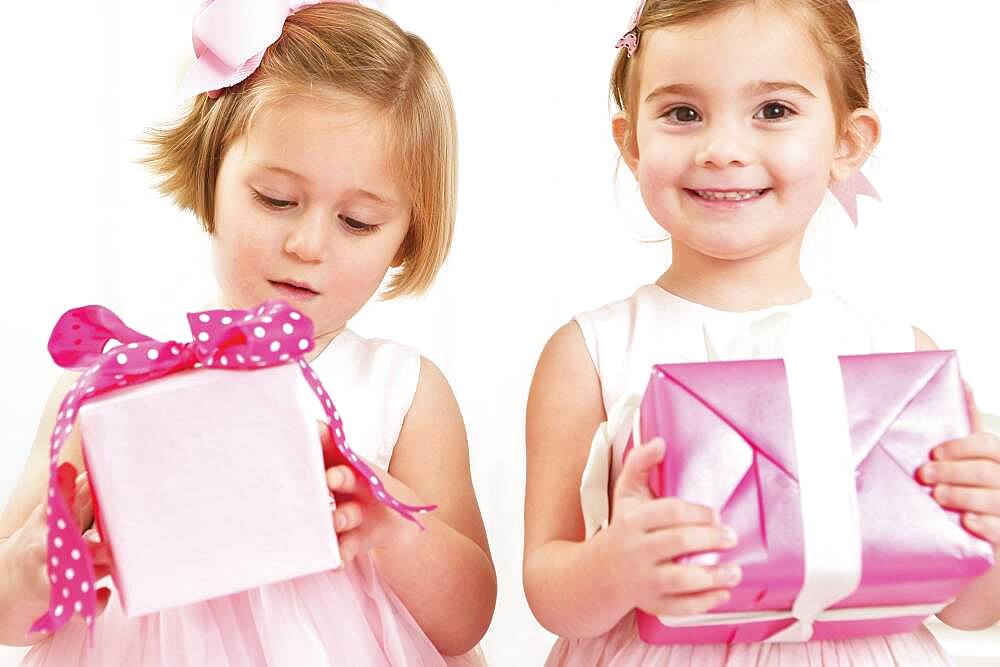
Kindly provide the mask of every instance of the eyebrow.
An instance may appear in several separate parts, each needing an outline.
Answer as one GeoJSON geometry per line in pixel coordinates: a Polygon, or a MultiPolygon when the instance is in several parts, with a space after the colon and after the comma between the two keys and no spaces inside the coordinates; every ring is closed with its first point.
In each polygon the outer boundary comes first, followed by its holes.
{"type": "MultiPolygon", "coordinates": [[[[370,200],[379,205],[389,207],[396,206],[396,201],[386,198],[375,193],[361,188],[355,188],[349,191],[350,195],[370,200]]],[[[310,183],[309,179],[303,175],[293,170],[283,167],[271,164],[263,163],[252,163],[257,167],[264,170],[279,173],[301,182],[310,183]]]]}
{"type": "MultiPolygon", "coordinates": [[[[816,95],[803,85],[793,81],[758,81],[750,83],[743,87],[742,94],[749,97],[753,97],[784,90],[794,91],[807,97],[816,99],[816,95]]],[[[681,83],[663,85],[656,88],[646,97],[645,101],[649,102],[661,96],[672,94],[684,96],[698,96],[699,88],[693,84],[681,83]]]]}

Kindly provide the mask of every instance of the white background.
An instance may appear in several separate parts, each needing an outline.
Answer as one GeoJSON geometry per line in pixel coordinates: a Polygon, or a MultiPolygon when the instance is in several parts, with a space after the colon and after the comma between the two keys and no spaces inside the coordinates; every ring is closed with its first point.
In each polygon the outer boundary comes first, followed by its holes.
{"type": "MultiPolygon", "coordinates": [[[[485,2],[395,0],[382,5],[402,26],[426,38],[450,77],[460,125],[461,163],[459,223],[451,257],[434,290],[422,299],[367,306],[352,326],[364,335],[390,337],[416,346],[442,367],[455,389],[468,426],[475,479],[501,581],[498,610],[484,647],[495,664],[539,664],[551,640],[535,623],[523,599],[520,576],[523,497],[523,412],[534,363],[547,337],[573,314],[625,296],[640,284],[656,279],[669,260],[668,248],[645,213],[626,174],[615,182],[615,151],[610,139],[607,83],[616,41],[633,8],[630,0],[586,4],[568,0],[485,2]]],[[[3,132],[0,269],[4,300],[0,327],[0,503],[12,488],[35,432],[37,417],[57,372],[44,350],[48,331],[65,308],[88,303],[108,304],[136,328],[201,305],[214,293],[206,240],[195,221],[152,192],[150,178],[135,162],[143,129],[176,113],[175,89],[191,59],[189,32],[194,0],[154,3],[107,0],[96,3],[14,3],[6,9],[0,52],[4,75],[0,122],[3,132]]],[[[957,348],[983,409],[1000,414],[997,287],[1000,220],[996,203],[1000,133],[996,122],[999,6],[979,0],[919,1],[855,1],[872,70],[873,105],[884,121],[884,141],[866,170],[883,195],[884,203],[861,201],[862,225],[857,231],[830,201],[818,213],[804,262],[814,281],[878,303],[928,331],[942,347],[957,348]]],[[[953,649],[965,655],[1000,655],[983,639],[967,636],[953,649]]]]}

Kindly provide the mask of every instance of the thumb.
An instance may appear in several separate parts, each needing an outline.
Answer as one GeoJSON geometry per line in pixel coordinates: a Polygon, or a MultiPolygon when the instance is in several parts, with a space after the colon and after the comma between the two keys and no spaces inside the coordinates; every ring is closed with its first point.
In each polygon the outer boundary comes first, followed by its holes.
{"type": "Polygon", "coordinates": [[[649,485],[650,474],[655,472],[656,466],[662,461],[665,449],[664,441],[658,437],[639,447],[633,449],[626,458],[623,469],[616,483],[615,498],[632,497],[648,499],[654,497],[649,485]]]}
{"type": "Polygon", "coordinates": [[[971,430],[974,433],[980,433],[984,431],[981,415],[978,409],[971,386],[967,382],[963,382],[964,391],[967,407],[969,414],[971,430]]]}

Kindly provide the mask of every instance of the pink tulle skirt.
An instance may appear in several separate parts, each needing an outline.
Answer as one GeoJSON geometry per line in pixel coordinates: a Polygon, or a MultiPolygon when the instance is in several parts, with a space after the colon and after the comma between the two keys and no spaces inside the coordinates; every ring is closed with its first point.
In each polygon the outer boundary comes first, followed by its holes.
{"type": "Polygon", "coordinates": [[[634,621],[634,614],[630,614],[605,635],[581,640],[558,639],[546,662],[547,667],[645,666],[782,667],[937,667],[954,665],[951,660],[928,630],[923,627],[912,633],[829,641],[817,641],[802,643],[767,643],[680,645],[648,645],[639,638],[634,621]]]}
{"type": "Polygon", "coordinates": [[[359,558],[342,570],[326,572],[133,619],[125,617],[115,595],[95,624],[94,646],[88,646],[86,630],[82,623],[70,624],[33,647],[24,658],[23,665],[67,666],[158,667],[189,666],[235,667],[352,665],[401,666],[475,665],[481,653],[445,661],[400,601],[383,582],[370,558],[359,558]]]}

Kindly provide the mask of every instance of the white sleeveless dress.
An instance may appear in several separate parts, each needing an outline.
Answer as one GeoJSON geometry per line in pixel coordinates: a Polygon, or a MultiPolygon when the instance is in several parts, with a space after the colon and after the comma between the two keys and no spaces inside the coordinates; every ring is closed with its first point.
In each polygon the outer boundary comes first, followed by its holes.
{"type": "MultiPolygon", "coordinates": [[[[364,554],[345,567],[132,619],[125,617],[115,595],[95,623],[94,646],[89,648],[83,623],[69,625],[33,647],[24,659],[23,665],[163,667],[176,666],[290,667],[332,665],[413,666],[475,663],[475,655],[445,661],[397,597],[382,580],[370,556],[364,554]]],[[[342,415],[350,447],[382,470],[386,470],[419,379],[420,357],[416,350],[390,341],[363,338],[348,329],[337,336],[312,364],[342,415]]],[[[325,417],[317,401],[303,381],[302,400],[308,401],[318,420],[325,417]]]]}
{"type": "MultiPolygon", "coordinates": [[[[860,311],[829,292],[815,292],[810,299],[796,304],[748,312],[719,311],[678,297],[653,284],[641,287],[630,297],[575,317],[601,382],[602,400],[608,415],[622,396],[644,392],[652,364],[779,357],[791,340],[792,329],[809,332],[809,336],[794,335],[795,345],[805,344],[840,355],[914,351],[914,333],[910,325],[860,311]]],[[[601,665],[714,666],[736,667],[753,666],[893,667],[936,667],[953,664],[929,631],[922,627],[913,633],[833,641],[815,641],[803,643],[765,643],[686,645],[650,645],[639,639],[633,612],[602,636],[584,639],[558,639],[546,664],[585,667],[601,665]]],[[[624,443],[621,439],[613,445],[611,472],[612,480],[620,474],[624,443]]],[[[584,507],[607,507],[607,501],[590,502],[584,497],[584,507]]]]}

